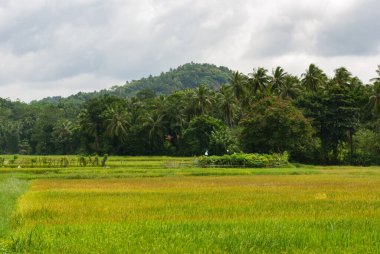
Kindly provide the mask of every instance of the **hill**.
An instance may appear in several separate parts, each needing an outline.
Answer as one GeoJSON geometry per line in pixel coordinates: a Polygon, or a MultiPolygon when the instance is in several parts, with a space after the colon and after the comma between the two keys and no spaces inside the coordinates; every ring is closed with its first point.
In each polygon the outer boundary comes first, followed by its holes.
{"type": "Polygon", "coordinates": [[[66,98],[63,98],[59,96],[45,98],[39,101],[51,104],[58,104],[63,100],[67,101],[78,102],[85,101],[91,98],[106,94],[121,97],[131,97],[135,95],[140,91],[148,91],[153,93],[166,95],[170,94],[174,91],[190,88],[194,88],[202,84],[204,84],[214,89],[218,88],[223,84],[227,83],[232,74],[232,71],[226,67],[220,67],[210,64],[188,63],[168,71],[157,76],[150,76],[146,78],[142,78],[138,80],[127,81],[124,85],[115,86],[110,89],[105,89],[98,91],[86,93],[82,92],[70,96],[66,98]]]}

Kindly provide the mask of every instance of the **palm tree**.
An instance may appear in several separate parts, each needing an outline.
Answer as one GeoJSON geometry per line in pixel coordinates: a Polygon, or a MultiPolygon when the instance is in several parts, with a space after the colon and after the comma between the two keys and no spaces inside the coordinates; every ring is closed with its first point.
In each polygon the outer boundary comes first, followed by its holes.
{"type": "Polygon", "coordinates": [[[156,100],[152,101],[151,109],[149,110],[153,110],[152,109],[162,114],[164,113],[167,107],[167,97],[163,95],[161,95],[158,97],[154,99],[156,100]]]}
{"type": "Polygon", "coordinates": [[[167,98],[166,103],[166,108],[163,114],[163,120],[165,127],[165,134],[167,139],[171,144],[174,147],[179,151],[179,141],[182,137],[182,133],[185,127],[187,122],[195,115],[193,108],[194,91],[190,90],[182,90],[173,93],[167,98]]]}
{"type": "Polygon", "coordinates": [[[53,135],[55,143],[56,143],[62,148],[62,152],[66,154],[67,152],[71,150],[71,145],[72,145],[74,129],[73,125],[70,120],[64,119],[63,120],[59,120],[54,126],[52,135],[53,135]]]}
{"type": "Polygon", "coordinates": [[[267,74],[268,71],[264,68],[260,67],[256,70],[257,69],[253,69],[253,73],[251,73],[249,74],[250,78],[249,80],[249,84],[251,87],[251,89],[252,95],[256,95],[258,90],[259,91],[264,92],[269,82],[269,77],[267,74]]]}
{"type": "Polygon", "coordinates": [[[100,123],[90,115],[88,110],[84,108],[80,113],[78,117],[81,128],[85,133],[87,133],[94,138],[94,143],[96,152],[100,151],[100,132],[101,134],[100,127],[100,123]]]}
{"type": "Polygon", "coordinates": [[[164,116],[160,114],[159,114],[155,111],[149,111],[144,115],[143,115],[141,119],[143,127],[147,129],[148,131],[148,136],[149,142],[150,144],[154,144],[159,142],[163,140],[164,134],[164,121],[163,123],[164,116]]]}
{"type": "Polygon", "coordinates": [[[120,107],[110,107],[106,110],[105,115],[105,117],[106,131],[110,137],[115,138],[120,138],[123,140],[126,138],[128,130],[130,116],[127,111],[120,107]]]}
{"type": "Polygon", "coordinates": [[[219,104],[225,120],[228,126],[230,127],[233,125],[233,121],[236,111],[236,99],[232,90],[231,87],[226,86],[222,86],[218,94],[219,104]]]}
{"type": "Polygon", "coordinates": [[[246,93],[246,89],[245,89],[247,82],[247,81],[243,74],[237,71],[235,72],[234,72],[232,77],[229,80],[233,93],[235,96],[237,100],[241,101],[245,95],[246,93]]]}
{"type": "Polygon", "coordinates": [[[271,87],[270,88],[271,92],[275,92],[280,90],[283,85],[284,85],[285,79],[288,74],[282,67],[277,67],[273,70],[272,71],[272,75],[270,78],[270,83],[271,87]]]}
{"type": "Polygon", "coordinates": [[[130,122],[132,126],[138,120],[140,113],[141,110],[142,112],[143,106],[144,106],[142,101],[141,101],[136,97],[132,97],[126,101],[126,109],[130,114],[130,122]]]}
{"type": "Polygon", "coordinates": [[[352,74],[344,67],[342,67],[335,70],[335,75],[333,79],[333,82],[338,85],[342,87],[346,87],[350,86],[350,82],[352,78],[352,74]]]}
{"type": "Polygon", "coordinates": [[[299,77],[288,75],[285,78],[283,83],[281,87],[279,88],[278,93],[280,98],[285,99],[293,99],[297,97],[301,92],[301,90],[299,86],[300,82],[298,78],[299,77]]]}
{"type": "Polygon", "coordinates": [[[380,82],[380,66],[379,64],[376,71],[378,75],[378,77],[373,78],[369,81],[374,82],[376,82],[374,83],[379,82],[380,82]]]}
{"type": "Polygon", "coordinates": [[[312,64],[310,64],[308,69],[306,71],[302,76],[303,77],[301,81],[304,86],[308,89],[313,92],[315,92],[321,87],[325,84],[326,76],[321,69],[319,69],[316,65],[312,64]]]}
{"type": "Polygon", "coordinates": [[[202,115],[206,113],[211,106],[212,105],[211,92],[207,87],[206,85],[200,85],[195,91],[194,105],[195,109],[196,115],[202,115]]]}
{"type": "Polygon", "coordinates": [[[380,114],[380,84],[378,81],[373,87],[373,93],[369,98],[369,102],[368,106],[369,106],[373,114],[378,117],[380,114]]]}

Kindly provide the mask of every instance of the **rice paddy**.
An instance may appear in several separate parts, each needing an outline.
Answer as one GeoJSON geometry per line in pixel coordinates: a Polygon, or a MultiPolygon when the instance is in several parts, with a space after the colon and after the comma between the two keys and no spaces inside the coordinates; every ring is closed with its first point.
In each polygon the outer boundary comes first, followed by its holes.
{"type": "Polygon", "coordinates": [[[3,218],[0,223],[5,230],[0,231],[0,253],[291,253],[380,253],[380,167],[361,168],[351,167],[294,167],[285,169],[209,168],[198,168],[191,164],[192,158],[115,158],[108,169],[92,167],[80,168],[0,168],[0,213],[3,218]],[[4,208],[3,203],[6,197],[8,205],[4,208]],[[123,163],[115,162],[123,159],[123,163]]]}

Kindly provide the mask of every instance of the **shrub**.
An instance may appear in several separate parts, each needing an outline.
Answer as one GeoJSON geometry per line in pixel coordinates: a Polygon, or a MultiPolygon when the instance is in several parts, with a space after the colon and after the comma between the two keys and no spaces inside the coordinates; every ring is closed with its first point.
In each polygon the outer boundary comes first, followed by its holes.
{"type": "Polygon", "coordinates": [[[203,167],[215,166],[232,167],[241,167],[258,168],[281,167],[289,166],[288,157],[288,153],[284,152],[286,153],[280,154],[248,154],[242,153],[229,155],[217,156],[201,156],[198,161],[199,165],[203,167]]]}

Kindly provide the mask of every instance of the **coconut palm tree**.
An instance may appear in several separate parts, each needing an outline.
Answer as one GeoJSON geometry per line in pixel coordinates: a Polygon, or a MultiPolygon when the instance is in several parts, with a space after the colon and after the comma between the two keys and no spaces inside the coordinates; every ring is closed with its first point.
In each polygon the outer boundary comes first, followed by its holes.
{"type": "Polygon", "coordinates": [[[120,107],[110,107],[106,110],[105,115],[105,117],[106,131],[110,137],[115,138],[120,138],[123,140],[126,138],[128,130],[130,118],[130,116],[127,111],[120,107]]]}
{"type": "Polygon", "coordinates": [[[302,79],[301,81],[304,86],[310,91],[315,92],[321,87],[325,84],[326,78],[326,76],[321,69],[319,69],[316,65],[312,64],[310,64],[308,68],[304,74],[302,74],[302,79]]]}
{"type": "Polygon", "coordinates": [[[350,82],[352,78],[352,74],[344,67],[342,67],[335,70],[335,75],[333,79],[333,82],[338,85],[342,87],[348,87],[350,86],[350,82]]]}
{"type": "Polygon", "coordinates": [[[100,128],[101,123],[99,122],[91,116],[88,110],[89,109],[85,109],[80,112],[80,113],[78,117],[79,119],[79,123],[83,132],[88,134],[94,138],[94,147],[97,153],[100,149],[100,140],[101,126],[100,128]]]}
{"type": "Polygon", "coordinates": [[[197,115],[202,115],[206,113],[211,106],[212,104],[211,92],[209,88],[208,89],[206,85],[200,85],[195,91],[194,106],[196,114],[197,115]]]}
{"type": "Polygon", "coordinates": [[[374,82],[376,82],[374,83],[379,82],[380,82],[380,66],[379,64],[376,71],[378,75],[378,77],[373,78],[369,81],[374,82]]]}
{"type": "Polygon", "coordinates": [[[225,121],[230,128],[233,124],[233,120],[235,116],[236,112],[237,106],[236,107],[237,102],[231,87],[226,86],[222,86],[218,94],[218,100],[220,109],[223,114],[225,121]]]}
{"type": "Polygon", "coordinates": [[[148,132],[148,135],[149,143],[153,145],[163,140],[165,133],[164,129],[164,125],[163,118],[164,120],[164,115],[160,114],[156,111],[148,111],[140,119],[144,128],[146,128],[148,132]]]}
{"type": "Polygon", "coordinates": [[[267,74],[268,71],[264,68],[260,67],[257,69],[253,69],[253,72],[249,74],[250,78],[249,79],[249,84],[252,95],[256,95],[258,91],[264,92],[266,88],[269,83],[270,78],[269,77],[267,74]]]}
{"type": "Polygon", "coordinates": [[[369,98],[369,102],[368,106],[369,106],[373,114],[378,117],[380,116],[380,82],[377,82],[373,87],[373,91],[371,96],[369,98]]]}
{"type": "Polygon", "coordinates": [[[284,79],[283,83],[281,86],[278,90],[278,94],[280,98],[285,99],[295,99],[300,93],[301,95],[301,89],[299,85],[300,83],[298,77],[290,75],[287,75],[284,79]]]}
{"type": "Polygon", "coordinates": [[[74,129],[72,122],[66,119],[62,119],[62,120],[57,121],[53,128],[53,132],[52,134],[54,138],[54,142],[61,148],[63,153],[65,154],[71,150],[72,146],[73,137],[74,129]]]}
{"type": "Polygon", "coordinates": [[[246,88],[247,80],[243,74],[237,71],[235,72],[234,72],[232,76],[229,80],[233,93],[238,101],[242,101],[246,94],[246,88]]]}
{"type": "Polygon", "coordinates": [[[279,66],[272,70],[272,75],[269,79],[270,83],[270,89],[272,93],[274,92],[278,92],[284,84],[286,78],[288,74],[283,68],[279,66]]]}

